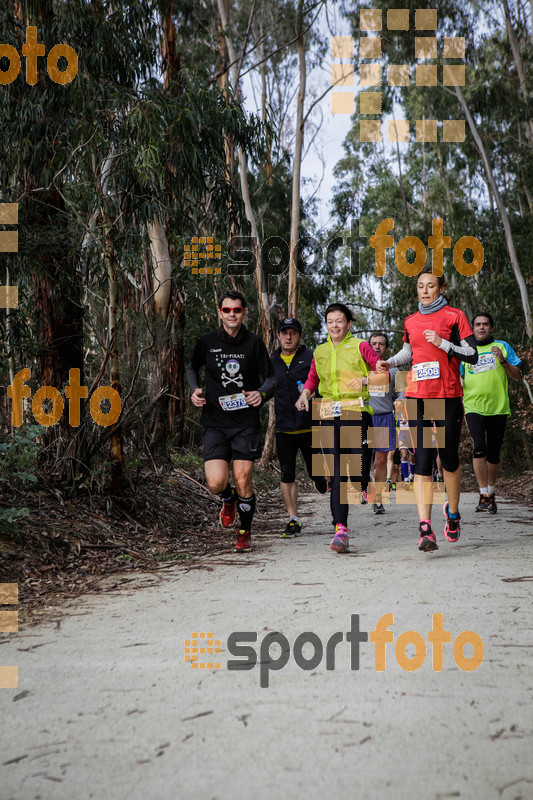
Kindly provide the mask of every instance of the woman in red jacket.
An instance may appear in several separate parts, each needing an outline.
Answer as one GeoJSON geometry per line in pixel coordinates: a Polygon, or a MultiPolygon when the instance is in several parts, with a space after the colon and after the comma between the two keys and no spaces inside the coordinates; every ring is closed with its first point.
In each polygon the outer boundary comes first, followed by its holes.
{"type": "Polygon", "coordinates": [[[425,267],[417,277],[419,311],[407,317],[404,324],[403,349],[387,361],[379,361],[375,369],[382,371],[405,364],[412,360],[411,378],[405,391],[406,407],[416,458],[414,489],[419,518],[419,549],[425,551],[439,549],[431,525],[432,495],[432,470],[434,451],[431,440],[433,426],[437,426],[437,448],[443,467],[445,485],[448,499],[443,508],[445,520],[444,535],[449,542],[456,542],[460,535],[460,520],[459,507],[461,473],[458,454],[460,433],[464,414],[462,402],[463,393],[459,375],[459,361],[475,364],[478,358],[475,338],[464,312],[449,306],[443,295],[446,285],[445,276],[434,276],[431,267],[425,267]]]}

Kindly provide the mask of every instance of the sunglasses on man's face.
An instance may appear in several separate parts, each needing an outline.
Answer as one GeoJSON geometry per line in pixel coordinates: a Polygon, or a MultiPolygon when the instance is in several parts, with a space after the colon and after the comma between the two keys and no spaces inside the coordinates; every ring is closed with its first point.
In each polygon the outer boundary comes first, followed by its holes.
{"type": "Polygon", "coordinates": [[[220,310],[225,314],[229,314],[233,312],[233,313],[238,314],[242,313],[244,309],[241,307],[232,308],[228,307],[222,307],[220,310]]]}

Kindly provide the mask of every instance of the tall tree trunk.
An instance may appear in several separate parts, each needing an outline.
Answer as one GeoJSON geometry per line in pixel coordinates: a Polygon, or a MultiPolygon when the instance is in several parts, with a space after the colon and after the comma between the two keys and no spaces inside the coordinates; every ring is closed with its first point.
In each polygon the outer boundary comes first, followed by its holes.
{"type": "MultiPolygon", "coordinates": [[[[256,217],[251,201],[248,180],[247,158],[243,146],[238,146],[238,154],[241,192],[245,208],[245,213],[251,229],[252,236],[255,241],[254,254],[256,261],[255,273],[259,303],[260,318],[263,340],[269,353],[273,351],[274,337],[271,324],[270,307],[267,284],[263,266],[262,254],[256,217]]],[[[224,0],[217,0],[220,19],[232,68],[232,80],[234,92],[238,92],[239,76],[235,50],[227,29],[228,20],[224,0]]],[[[274,411],[271,403],[269,409],[269,420],[261,464],[267,464],[272,458],[275,440],[274,435],[275,426],[274,411]]]]}
{"type": "MultiPolygon", "coordinates": [[[[76,273],[75,254],[65,246],[65,222],[64,205],[60,192],[55,188],[44,190],[32,189],[26,184],[24,204],[26,208],[25,221],[27,228],[26,243],[34,260],[33,272],[34,300],[39,346],[36,357],[40,384],[61,390],[68,383],[70,368],[78,368],[83,383],[83,315],[81,309],[81,286],[76,273]],[[35,234],[39,238],[45,229],[48,233],[48,244],[46,249],[39,246],[40,238],[33,244],[32,239],[35,234]]],[[[79,432],[69,424],[68,408],[66,403],[59,423],[47,429],[46,438],[49,454],[53,454],[60,479],[65,481],[73,478],[79,470],[80,463],[74,442],[79,432]]]]}
{"type": "Polygon", "coordinates": [[[171,264],[168,244],[165,231],[158,215],[154,214],[153,222],[147,224],[152,260],[152,268],[153,298],[155,310],[166,322],[171,295],[171,264]]]}
{"type": "MultiPolygon", "coordinates": [[[[150,305],[154,313],[154,350],[157,363],[155,370],[157,380],[153,382],[152,390],[156,395],[161,387],[167,387],[167,394],[158,404],[155,413],[155,422],[150,440],[160,448],[161,457],[166,455],[165,448],[169,438],[178,433],[180,438],[183,432],[184,412],[185,405],[183,331],[185,319],[184,294],[179,290],[176,280],[172,280],[171,254],[164,222],[154,215],[154,221],[148,225],[152,262],[152,281],[153,301],[150,305]]],[[[164,77],[165,89],[171,93],[176,93],[176,83],[181,69],[179,53],[176,53],[176,36],[173,15],[173,0],[167,0],[167,9],[161,20],[161,52],[164,62],[164,77]]],[[[175,176],[174,167],[169,163],[169,172],[175,176]]]]}
{"type": "MultiPolygon", "coordinates": [[[[510,12],[507,0],[503,0],[503,4],[507,34],[516,66],[521,90],[527,107],[529,96],[526,79],[526,74],[518,43],[512,23],[510,12]]],[[[525,123],[526,137],[529,144],[533,144],[533,121],[527,119],[525,123]]]]}
{"type": "Polygon", "coordinates": [[[448,217],[448,221],[451,227],[453,222],[452,213],[452,202],[447,171],[442,150],[442,145],[439,139],[437,143],[437,149],[439,161],[439,170],[445,189],[446,205],[448,217]]]}
{"type": "Polygon", "coordinates": [[[270,129],[268,124],[267,103],[266,61],[265,60],[265,53],[263,33],[263,24],[261,20],[260,26],[259,37],[261,42],[260,49],[260,60],[261,64],[260,68],[261,80],[261,99],[263,124],[265,128],[266,148],[266,171],[268,183],[271,187],[272,183],[272,145],[270,129]]]}
{"type": "Polygon", "coordinates": [[[176,52],[176,44],[175,28],[173,20],[173,0],[167,0],[165,10],[161,15],[160,33],[161,33],[160,45],[161,55],[163,60],[164,80],[165,89],[168,90],[175,75],[179,74],[180,68],[180,61],[179,56],[176,52]]]}
{"type": "Polygon", "coordinates": [[[297,318],[298,308],[297,264],[300,217],[300,193],[301,171],[304,131],[304,117],[303,113],[306,89],[306,75],[305,46],[303,32],[303,0],[298,0],[297,21],[296,20],[298,38],[297,42],[299,65],[299,86],[297,106],[296,133],[292,180],[292,198],[290,240],[290,255],[288,285],[288,315],[297,318]]]}
{"type": "Polygon", "coordinates": [[[404,188],[403,181],[403,176],[401,164],[401,155],[399,149],[399,145],[396,141],[396,146],[399,178],[398,183],[404,209],[405,220],[406,226],[406,230],[409,235],[410,231],[410,224],[409,209],[407,199],[404,188]]]}
{"type": "Polygon", "coordinates": [[[164,385],[167,389],[167,396],[160,401],[166,409],[165,417],[157,408],[151,439],[152,444],[159,446],[161,457],[165,455],[164,449],[169,437],[177,433],[181,436],[183,428],[183,418],[185,406],[184,359],[183,335],[185,318],[184,294],[178,289],[176,282],[172,280],[170,251],[165,231],[156,214],[153,223],[148,224],[152,264],[148,284],[153,294],[149,307],[154,311],[154,357],[158,363],[152,363],[151,393],[154,397],[164,385]]]}
{"type": "MultiPolygon", "coordinates": [[[[270,353],[273,339],[271,331],[270,310],[267,285],[263,265],[259,234],[255,213],[251,201],[248,180],[248,174],[247,157],[243,147],[239,144],[238,153],[241,191],[244,204],[246,217],[250,226],[252,236],[255,241],[254,254],[256,261],[256,267],[255,271],[260,311],[260,318],[264,341],[270,353]]],[[[234,47],[227,30],[227,20],[226,9],[224,0],[217,0],[219,14],[232,68],[232,75],[233,91],[237,92],[239,81],[238,66],[234,47]]]]}
{"type": "Polygon", "coordinates": [[[178,434],[178,444],[182,444],[186,403],[186,391],[183,365],[185,360],[184,345],[185,311],[185,296],[174,283],[167,321],[167,338],[168,346],[163,358],[162,369],[162,377],[163,385],[167,385],[168,393],[166,400],[168,429],[171,435],[178,434]]]}
{"type": "MultiPolygon", "coordinates": [[[[427,223],[428,197],[428,190],[427,171],[426,156],[425,139],[423,139],[422,144],[422,162],[423,166],[422,173],[423,197],[424,218],[424,222],[427,223]]],[[[425,112],[423,118],[425,123],[425,112]]]]}
{"type": "MultiPolygon", "coordinates": [[[[228,86],[228,65],[229,65],[227,44],[223,29],[221,19],[218,23],[219,33],[219,54],[222,72],[219,78],[219,86],[227,99],[229,97],[228,86]]],[[[236,184],[235,179],[236,172],[235,167],[235,150],[234,143],[230,135],[225,135],[225,151],[227,174],[228,181],[234,188],[236,184]]],[[[229,0],[225,0],[226,21],[229,22],[230,9],[229,0]]],[[[228,230],[228,238],[232,237],[234,231],[228,230]]]]}
{"type": "MultiPolygon", "coordinates": [[[[107,268],[109,281],[108,316],[110,357],[110,371],[111,387],[117,391],[121,397],[122,391],[120,377],[118,338],[118,293],[116,269],[116,257],[108,223],[106,223],[106,235],[104,256],[107,268]]],[[[111,436],[110,447],[111,471],[110,492],[112,496],[119,497],[124,495],[122,482],[124,465],[122,435],[120,428],[116,428],[111,436]]]]}
{"type": "MultiPolygon", "coordinates": [[[[153,269],[152,254],[145,251],[143,255],[143,268],[141,298],[141,304],[145,316],[148,336],[151,340],[152,346],[147,351],[147,375],[146,380],[147,392],[150,400],[156,397],[162,384],[162,377],[161,342],[164,336],[162,320],[155,314],[153,269]]],[[[150,433],[150,446],[164,438],[162,427],[162,403],[157,402],[152,405],[151,417],[147,429],[150,433]]]]}
{"type": "MultiPolygon", "coordinates": [[[[6,339],[8,355],[8,367],[10,384],[13,384],[15,372],[15,358],[13,346],[11,317],[12,309],[8,306],[6,309],[6,339]]],[[[9,264],[6,265],[6,286],[11,286],[11,276],[9,264]]]]}
{"type": "Polygon", "coordinates": [[[528,204],[530,214],[533,215],[533,199],[526,184],[524,182],[523,187],[524,191],[528,204]]]}
{"type": "MultiPolygon", "coordinates": [[[[446,213],[449,227],[453,231],[455,223],[449,181],[448,172],[445,165],[441,142],[437,141],[437,148],[439,160],[439,169],[442,181],[445,188],[445,199],[446,213]]],[[[450,279],[451,289],[453,296],[454,302],[458,302],[457,281],[457,274],[455,269],[451,271],[450,279]]],[[[468,314],[469,318],[472,315],[468,314]]]]}
{"type": "Polygon", "coordinates": [[[465,114],[471,132],[483,163],[488,181],[493,193],[503,227],[508,252],[515,278],[519,288],[525,321],[525,328],[529,338],[533,335],[533,318],[525,281],[519,266],[508,216],[497,186],[486,151],[463,94],[459,86],[455,86],[455,91],[460,104],[465,114]]]}
{"type": "MultiPolygon", "coordinates": [[[[33,234],[39,236],[45,227],[48,233],[46,250],[42,249],[42,243],[37,243],[31,256],[34,260],[33,279],[35,309],[40,347],[36,359],[42,385],[62,389],[68,381],[70,368],[78,368],[83,382],[83,320],[80,283],[76,271],[75,254],[69,247],[64,202],[60,189],[54,185],[42,190],[42,172],[48,165],[46,152],[33,165],[31,170],[23,169],[24,204],[26,212],[27,234],[25,239],[31,253],[33,234]]],[[[70,426],[68,410],[65,406],[59,423],[48,428],[45,437],[47,445],[45,449],[46,457],[53,453],[56,459],[55,466],[61,480],[73,479],[83,459],[79,455],[83,433],[70,426]]],[[[54,9],[52,0],[44,0],[29,7],[21,0],[13,0],[13,13],[17,24],[15,33],[21,47],[24,29],[31,24],[38,24],[39,30],[50,29],[54,21],[54,9]]],[[[44,74],[44,61],[40,58],[37,69],[37,84],[30,89],[35,104],[43,101],[45,89],[44,74]]]]}

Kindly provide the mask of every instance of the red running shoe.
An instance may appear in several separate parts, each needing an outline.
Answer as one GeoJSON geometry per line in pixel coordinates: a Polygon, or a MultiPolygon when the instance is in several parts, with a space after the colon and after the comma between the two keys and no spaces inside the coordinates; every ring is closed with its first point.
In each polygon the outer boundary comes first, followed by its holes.
{"type": "Polygon", "coordinates": [[[248,552],[252,549],[251,542],[251,535],[250,531],[239,530],[236,543],[234,547],[234,552],[248,552]]]}
{"type": "Polygon", "coordinates": [[[220,523],[223,528],[229,528],[234,525],[236,514],[236,510],[237,498],[234,494],[233,500],[228,502],[224,501],[219,515],[219,519],[220,523]]]}

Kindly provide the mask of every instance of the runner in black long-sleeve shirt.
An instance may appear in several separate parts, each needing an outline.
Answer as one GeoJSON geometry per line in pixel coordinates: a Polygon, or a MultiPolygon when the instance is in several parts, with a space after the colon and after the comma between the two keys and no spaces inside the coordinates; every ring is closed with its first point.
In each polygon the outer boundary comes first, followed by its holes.
{"type": "Polygon", "coordinates": [[[266,347],[260,337],[248,331],[243,323],[247,313],[245,297],[239,292],[231,290],[224,293],[218,300],[218,314],[221,324],[218,329],[202,336],[196,344],[187,372],[188,381],[192,391],[191,399],[194,405],[202,408],[201,422],[204,427],[202,437],[206,479],[210,490],[221,497],[223,505],[220,515],[221,526],[228,528],[234,524],[236,509],[239,513],[240,528],[235,548],[235,552],[248,552],[251,548],[251,527],[256,502],[253,490],[253,463],[261,453],[260,407],[276,385],[272,368],[266,347]],[[206,393],[204,398],[199,375],[201,368],[205,368],[206,393]],[[230,462],[233,461],[234,491],[229,482],[230,462]]]}

